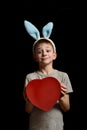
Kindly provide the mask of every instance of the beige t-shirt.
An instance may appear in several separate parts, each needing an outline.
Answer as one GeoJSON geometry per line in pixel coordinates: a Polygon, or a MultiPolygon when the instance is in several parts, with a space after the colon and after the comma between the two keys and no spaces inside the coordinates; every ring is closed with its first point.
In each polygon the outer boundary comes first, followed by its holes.
{"type": "MultiPolygon", "coordinates": [[[[63,114],[60,107],[58,103],[57,103],[52,109],[47,112],[44,111],[39,109],[40,108],[34,107],[30,115],[29,122],[29,130],[63,130],[63,124],[64,126],[63,118],[63,114]]],[[[26,75],[25,84],[25,88],[29,81],[30,81],[34,79],[41,79],[47,77],[53,77],[57,79],[59,81],[65,84],[67,88],[68,92],[69,93],[73,92],[73,91],[69,77],[67,73],[57,70],[53,70],[55,71],[47,75],[42,73],[43,72],[38,71],[34,72],[31,73],[26,75]]]]}

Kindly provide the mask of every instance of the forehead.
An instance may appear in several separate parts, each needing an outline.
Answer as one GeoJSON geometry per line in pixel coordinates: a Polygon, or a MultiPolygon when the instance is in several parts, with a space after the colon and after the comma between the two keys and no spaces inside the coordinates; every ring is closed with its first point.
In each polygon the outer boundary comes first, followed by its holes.
{"type": "Polygon", "coordinates": [[[40,42],[35,45],[34,50],[39,49],[43,47],[48,48],[53,48],[52,44],[50,42],[46,41],[47,42],[44,41],[42,42],[40,42]]]}
{"type": "Polygon", "coordinates": [[[52,44],[51,43],[47,43],[43,42],[44,43],[40,43],[36,45],[36,49],[44,47],[49,48],[53,48],[52,44]]]}

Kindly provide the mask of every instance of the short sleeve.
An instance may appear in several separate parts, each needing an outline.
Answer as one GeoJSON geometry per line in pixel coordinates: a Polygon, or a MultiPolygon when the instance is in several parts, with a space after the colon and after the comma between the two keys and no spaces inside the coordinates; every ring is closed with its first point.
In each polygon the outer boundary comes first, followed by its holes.
{"type": "Polygon", "coordinates": [[[67,73],[64,73],[64,75],[62,81],[67,87],[68,93],[74,92],[73,91],[73,90],[70,79],[67,73]]]}

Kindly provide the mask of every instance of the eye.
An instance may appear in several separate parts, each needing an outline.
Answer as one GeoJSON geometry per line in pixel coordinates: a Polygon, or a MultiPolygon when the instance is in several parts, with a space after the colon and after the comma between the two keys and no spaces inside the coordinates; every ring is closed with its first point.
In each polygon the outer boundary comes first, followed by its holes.
{"type": "Polygon", "coordinates": [[[46,50],[46,52],[50,52],[52,50],[46,50]]]}
{"type": "Polygon", "coordinates": [[[41,51],[37,51],[37,54],[41,54],[42,52],[41,51]]]}

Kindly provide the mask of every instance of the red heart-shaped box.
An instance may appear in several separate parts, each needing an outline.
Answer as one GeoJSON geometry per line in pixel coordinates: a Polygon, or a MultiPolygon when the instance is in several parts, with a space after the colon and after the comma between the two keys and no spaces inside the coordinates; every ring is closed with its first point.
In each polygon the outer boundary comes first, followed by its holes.
{"type": "Polygon", "coordinates": [[[42,110],[47,111],[51,109],[56,103],[59,98],[60,98],[61,88],[60,82],[55,78],[53,77],[45,77],[47,78],[39,79],[35,79],[30,81],[26,87],[26,90],[25,90],[27,97],[31,102],[33,105],[41,109],[42,110]]]}

